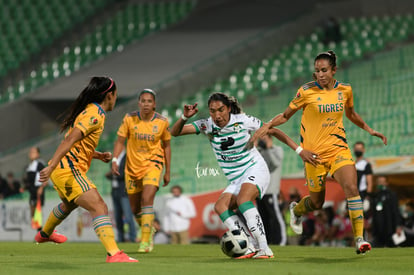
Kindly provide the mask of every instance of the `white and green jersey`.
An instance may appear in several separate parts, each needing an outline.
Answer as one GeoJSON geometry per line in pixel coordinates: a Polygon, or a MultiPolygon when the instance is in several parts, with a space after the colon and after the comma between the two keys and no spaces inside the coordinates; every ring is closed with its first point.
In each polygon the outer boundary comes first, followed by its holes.
{"type": "Polygon", "coordinates": [[[245,148],[251,136],[251,132],[258,129],[263,125],[260,119],[244,114],[230,114],[230,118],[229,122],[225,127],[221,128],[216,125],[211,118],[198,120],[192,123],[196,127],[197,134],[202,133],[208,137],[217,160],[224,174],[230,182],[232,182],[242,177],[249,168],[258,164],[261,166],[266,165],[261,155],[255,147],[245,148]]]}

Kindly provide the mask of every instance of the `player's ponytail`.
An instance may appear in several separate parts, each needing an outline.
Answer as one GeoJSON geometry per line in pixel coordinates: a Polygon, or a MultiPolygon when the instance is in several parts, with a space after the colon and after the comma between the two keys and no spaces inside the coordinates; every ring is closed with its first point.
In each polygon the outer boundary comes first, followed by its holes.
{"type": "Polygon", "coordinates": [[[76,118],[86,107],[90,103],[95,102],[99,104],[103,102],[107,94],[116,90],[116,84],[111,78],[107,77],[92,77],[88,85],[84,88],[80,94],[68,109],[58,117],[58,119],[64,117],[63,121],[60,128],[61,132],[72,126],[76,118]]]}
{"type": "Polygon", "coordinates": [[[242,111],[242,109],[238,101],[235,97],[231,96],[230,97],[225,94],[220,92],[216,92],[216,93],[211,94],[208,100],[208,105],[210,105],[210,102],[213,101],[220,101],[226,106],[230,108],[230,113],[235,114],[240,114],[242,111]]]}
{"type": "Polygon", "coordinates": [[[332,68],[334,68],[338,65],[336,64],[337,58],[335,52],[331,50],[328,50],[330,51],[320,53],[317,55],[314,61],[314,63],[318,60],[323,59],[328,60],[328,61],[332,68]]]}

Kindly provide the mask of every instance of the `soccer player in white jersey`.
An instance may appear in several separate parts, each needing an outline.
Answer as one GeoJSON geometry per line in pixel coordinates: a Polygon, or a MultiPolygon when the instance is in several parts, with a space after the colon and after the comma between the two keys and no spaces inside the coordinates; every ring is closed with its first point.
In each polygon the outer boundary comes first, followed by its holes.
{"type": "MultiPolygon", "coordinates": [[[[257,197],[261,199],[270,181],[269,171],[263,158],[256,148],[250,145],[251,132],[260,128],[262,124],[261,120],[243,113],[236,99],[221,93],[214,93],[209,96],[208,105],[210,118],[197,120],[190,124],[184,123],[198,112],[197,104],[184,106],[183,116],[172,126],[171,134],[175,136],[204,133],[208,138],[218,162],[229,182],[228,186],[223,192],[215,204],[215,210],[229,230],[239,229],[245,233],[254,247],[250,248],[241,258],[274,258],[273,253],[267,243],[264,226],[261,217],[253,203],[257,197]],[[234,211],[238,208],[246,220],[246,225],[234,211]]],[[[269,133],[286,144],[294,150],[300,147],[279,129],[272,129],[269,133]]],[[[316,165],[317,160],[313,157],[314,153],[303,149],[300,154],[303,160],[316,165]]]]}

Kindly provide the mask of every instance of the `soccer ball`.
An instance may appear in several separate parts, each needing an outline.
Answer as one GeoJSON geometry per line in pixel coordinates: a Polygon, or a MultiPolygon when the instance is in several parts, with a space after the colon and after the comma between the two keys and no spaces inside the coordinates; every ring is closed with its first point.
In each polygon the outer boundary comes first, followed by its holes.
{"type": "Polygon", "coordinates": [[[239,230],[235,230],[231,231],[227,231],[222,237],[220,241],[220,245],[223,252],[225,254],[230,257],[238,257],[244,255],[244,254],[247,250],[248,249],[249,241],[245,233],[239,230]]]}

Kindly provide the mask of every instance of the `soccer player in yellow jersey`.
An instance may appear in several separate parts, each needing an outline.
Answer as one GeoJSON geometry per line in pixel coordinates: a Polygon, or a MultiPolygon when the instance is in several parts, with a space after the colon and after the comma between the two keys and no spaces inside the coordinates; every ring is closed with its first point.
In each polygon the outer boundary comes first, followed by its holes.
{"type": "Polygon", "coordinates": [[[297,234],[301,234],[303,230],[301,216],[314,210],[321,209],[325,199],[325,189],[326,177],[329,172],[342,187],[348,202],[349,213],[352,223],[357,255],[371,250],[371,245],[363,239],[363,228],[364,224],[362,203],[357,186],[357,175],[353,159],[346,138],[343,122],[343,113],[352,122],[372,135],[380,138],[386,146],[387,138],[382,134],[369,127],[354,109],[353,95],[351,85],[337,81],[334,77],[337,69],[336,64],[336,54],[332,51],[317,54],[314,63],[314,81],[305,84],[298,91],[295,97],[284,112],[276,116],[255,133],[252,142],[263,135],[271,128],[287,122],[299,109],[303,109],[301,124],[301,145],[295,150],[299,154],[305,149],[315,152],[314,158],[318,160],[318,164],[305,163],[305,175],[310,195],[303,198],[299,203],[294,202],[290,204],[291,218],[290,225],[297,234]]]}
{"type": "Polygon", "coordinates": [[[118,131],[118,137],[114,146],[114,157],[112,161],[112,172],[117,175],[119,174],[119,168],[117,164],[117,158],[125,147],[125,141],[127,141],[126,152],[125,178],[126,188],[130,202],[131,208],[141,229],[141,240],[138,252],[148,253],[152,251],[153,247],[153,241],[152,243],[154,213],[153,206],[155,195],[159,187],[159,182],[163,169],[165,169],[163,180],[164,180],[164,186],[168,185],[170,178],[170,164],[171,156],[169,124],[166,118],[155,112],[156,102],[156,95],[154,91],[150,89],[145,89],[139,94],[138,103],[139,110],[126,114],[118,131]]]}
{"type": "Polygon", "coordinates": [[[114,108],[117,97],[116,83],[110,77],[93,77],[77,98],[68,111],[61,126],[61,132],[67,130],[64,139],[45,168],[40,173],[40,179],[42,186],[38,188],[38,193],[42,193],[50,178],[62,201],[59,205],[53,208],[45,224],[35,237],[36,243],[49,242],[62,243],[67,240],[66,236],[57,233],[54,229],[78,206],[88,210],[93,219],[94,230],[107,251],[107,257],[106,262],[139,262],[135,259],[131,258],[118,248],[114,238],[111,220],[108,214],[108,208],[92,182],[86,175],[91,163],[92,159],[99,159],[108,163],[112,157],[110,152],[103,153],[95,151],[104,128],[106,113],[114,108]]]}

